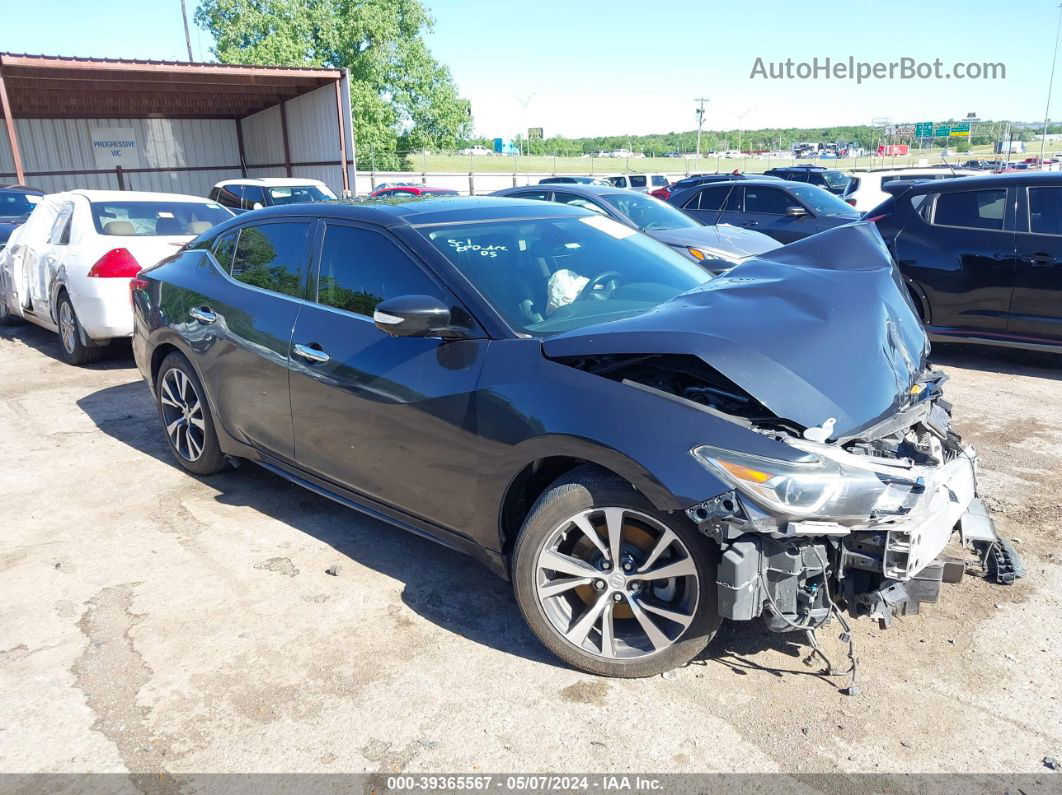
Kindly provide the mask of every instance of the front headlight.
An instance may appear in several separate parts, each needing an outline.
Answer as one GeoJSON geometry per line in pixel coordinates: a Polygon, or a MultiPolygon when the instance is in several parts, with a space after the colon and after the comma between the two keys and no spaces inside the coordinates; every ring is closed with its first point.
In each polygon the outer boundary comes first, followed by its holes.
{"type": "Polygon", "coordinates": [[[735,265],[740,263],[743,258],[734,255],[730,253],[703,247],[693,247],[687,247],[688,252],[696,261],[713,260],[718,260],[735,265]]]}
{"type": "Polygon", "coordinates": [[[873,471],[846,466],[830,459],[812,455],[808,461],[791,462],[702,445],[691,450],[695,458],[713,473],[769,511],[796,518],[820,517],[833,519],[868,518],[888,487],[873,471]]]}

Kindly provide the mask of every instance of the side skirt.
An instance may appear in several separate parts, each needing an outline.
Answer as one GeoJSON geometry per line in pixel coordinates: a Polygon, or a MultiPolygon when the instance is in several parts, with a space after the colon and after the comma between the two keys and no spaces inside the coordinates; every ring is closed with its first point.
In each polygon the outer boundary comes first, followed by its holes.
{"type": "Polygon", "coordinates": [[[999,347],[1055,353],[1062,353],[1062,343],[1055,343],[1034,341],[1019,337],[1000,337],[972,336],[965,332],[947,330],[927,325],[926,330],[931,341],[947,343],[961,343],[978,344],[999,347]]]}
{"type": "Polygon", "coordinates": [[[252,462],[300,486],[349,508],[381,521],[428,539],[473,558],[484,565],[499,577],[509,580],[509,565],[505,555],[486,549],[473,541],[430,523],[418,519],[302,471],[260,452],[258,457],[252,462]]]}

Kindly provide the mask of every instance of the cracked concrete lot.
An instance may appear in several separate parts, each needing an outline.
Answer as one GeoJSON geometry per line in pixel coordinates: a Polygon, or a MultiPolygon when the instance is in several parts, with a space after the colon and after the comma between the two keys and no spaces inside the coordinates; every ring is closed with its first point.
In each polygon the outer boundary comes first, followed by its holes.
{"type": "MultiPolygon", "coordinates": [[[[973,576],[945,589],[942,601],[885,632],[865,620],[854,625],[863,694],[851,699],[802,661],[796,637],[769,634],[760,624],[725,627],[700,660],[669,678],[615,682],[574,672],[549,657],[524,626],[506,583],[452,552],[339,507],[252,466],[198,481],[171,464],[150,398],[125,346],[87,369],[58,362],[56,337],[32,326],[0,331],[0,504],[0,772],[127,772],[146,774],[228,771],[400,772],[1041,771],[1044,756],[1062,757],[1062,551],[1062,360],[1051,357],[942,348],[935,359],[953,376],[947,387],[960,430],[982,453],[982,490],[1003,534],[1014,538],[1030,573],[1014,587],[991,585],[973,576]]],[[[841,663],[843,651],[834,625],[822,634],[825,651],[841,663]]]]}

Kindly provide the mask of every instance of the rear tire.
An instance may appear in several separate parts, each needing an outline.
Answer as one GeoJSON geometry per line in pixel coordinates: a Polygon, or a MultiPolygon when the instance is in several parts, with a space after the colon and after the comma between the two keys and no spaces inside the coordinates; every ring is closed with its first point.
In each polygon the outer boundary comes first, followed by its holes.
{"type": "Polygon", "coordinates": [[[206,393],[191,364],[181,353],[171,353],[163,361],[156,376],[155,393],[160,420],[170,449],[180,466],[194,475],[211,475],[225,469],[228,463],[219,443],[206,393]]]}
{"type": "Polygon", "coordinates": [[[513,566],[514,591],[525,620],[542,643],[557,656],[574,667],[593,674],[629,678],[652,676],[685,664],[705,648],[722,622],[717,610],[716,571],[719,554],[716,545],[698,533],[684,515],[662,513],[625,481],[596,467],[580,467],[556,482],[535,502],[515,546],[513,566]]]}
{"type": "Polygon", "coordinates": [[[77,366],[88,364],[97,361],[100,357],[104,349],[86,344],[88,337],[80,323],[68,294],[64,292],[60,295],[57,305],[57,313],[59,329],[61,357],[66,363],[77,366]]]}

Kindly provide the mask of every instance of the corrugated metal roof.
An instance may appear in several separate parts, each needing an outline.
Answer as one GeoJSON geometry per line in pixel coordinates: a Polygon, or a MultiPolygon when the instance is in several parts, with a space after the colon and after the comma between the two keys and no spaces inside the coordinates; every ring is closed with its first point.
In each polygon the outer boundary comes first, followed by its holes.
{"type": "Polygon", "coordinates": [[[343,79],[342,70],[140,60],[110,59],[0,53],[0,71],[14,118],[76,118],[108,116],[184,118],[234,118],[246,116],[343,79]]]}
{"type": "Polygon", "coordinates": [[[213,70],[244,70],[298,72],[316,73],[334,79],[339,79],[342,70],[329,68],[311,67],[270,66],[246,64],[229,64],[217,62],[202,62],[107,58],[4,52],[0,52],[0,65],[10,59],[15,64],[16,59],[31,59],[43,61],[98,64],[166,66],[203,67],[213,70]]]}

